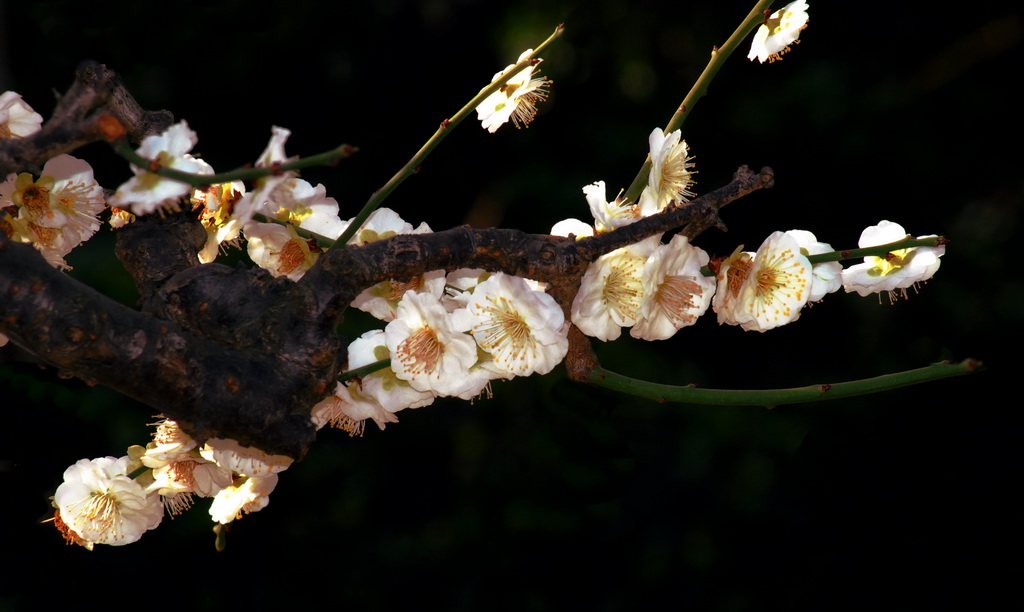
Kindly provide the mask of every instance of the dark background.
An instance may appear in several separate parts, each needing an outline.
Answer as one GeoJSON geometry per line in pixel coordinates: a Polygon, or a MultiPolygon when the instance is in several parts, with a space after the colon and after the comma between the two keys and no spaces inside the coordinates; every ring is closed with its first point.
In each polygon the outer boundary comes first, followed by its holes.
{"type": "MultiPolygon", "coordinates": [[[[80,458],[114,455],[148,440],[151,408],[18,360],[13,350],[0,350],[0,478],[5,571],[0,574],[0,610],[103,600],[138,606],[152,601],[201,609],[280,606],[306,599],[367,611],[426,605],[446,609],[640,609],[657,604],[712,610],[867,609],[884,602],[906,609],[958,609],[1021,602],[1021,469],[1017,349],[1024,287],[1010,239],[1019,231],[1023,188],[1019,98],[1008,91],[1021,78],[1024,22],[1016,3],[850,5],[811,0],[810,26],[784,61],[767,66],[746,61],[747,44],[726,65],[683,129],[698,167],[698,193],[723,185],[739,164],[774,167],[778,186],[726,208],[727,234],[712,229],[697,242],[715,256],[741,245],[753,250],[772,230],[808,229],[837,248],[853,248],[863,228],[889,218],[914,235],[940,233],[952,240],[936,278],[899,303],[835,293],[791,325],[762,335],[718,326],[711,315],[667,342],[645,343],[626,338],[597,348],[609,369],[662,382],[736,388],[787,387],[879,375],[944,359],[981,358],[987,369],[972,376],[861,398],[766,409],[661,405],[567,382],[561,373],[495,384],[493,399],[445,402],[400,414],[400,423],[355,439],[326,430],[305,460],[284,473],[267,509],[232,524],[227,552],[214,553],[206,500],[127,547],[67,548],[50,525],[38,525],[64,469],[80,458]]],[[[386,203],[409,221],[443,229],[465,222],[544,232],[563,217],[589,218],[581,186],[605,179],[610,195],[629,184],[644,158],[650,129],[664,125],[706,62],[712,45],[724,42],[753,2],[491,2],[459,0],[338,4],[307,1],[106,3],[0,1],[0,91],[15,89],[45,118],[82,59],[96,59],[119,71],[143,107],[169,109],[199,133],[197,151],[219,171],[254,161],[276,124],[293,130],[288,153],[310,155],[348,141],[362,150],[339,167],[305,172],[339,201],[346,219],[497,71],[564,22],[567,32],[544,54],[543,73],[556,82],[534,125],[487,134],[473,118],[459,127],[386,203]]],[[[113,234],[106,230],[68,257],[73,275],[129,305],[136,297],[112,252],[113,234]]],[[[101,144],[77,152],[94,164],[100,184],[113,189],[130,175],[127,166],[101,144]]],[[[355,312],[346,323],[354,335],[380,324],[355,312]]]]}

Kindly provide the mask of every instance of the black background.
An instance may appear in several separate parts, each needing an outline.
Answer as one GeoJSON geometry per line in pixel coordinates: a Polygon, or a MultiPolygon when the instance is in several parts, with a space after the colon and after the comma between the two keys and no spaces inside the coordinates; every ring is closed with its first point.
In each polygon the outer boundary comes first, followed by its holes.
{"type": "MultiPolygon", "coordinates": [[[[785,387],[873,376],[946,359],[979,358],[987,365],[979,374],[867,397],[767,410],[661,405],[567,382],[561,373],[495,384],[493,399],[444,402],[400,414],[401,422],[355,439],[326,430],[307,458],[284,473],[267,509],[233,523],[225,553],[214,553],[206,501],[127,547],[67,548],[51,525],[38,525],[64,469],[80,458],[114,455],[149,439],[150,408],[19,360],[12,349],[0,350],[0,478],[5,570],[0,576],[0,609],[27,610],[58,603],[270,608],[306,600],[370,610],[426,605],[446,609],[638,609],[656,604],[717,610],[873,608],[883,602],[907,609],[958,609],[1021,602],[1021,470],[1017,349],[1024,291],[1012,239],[1020,225],[1022,194],[1019,100],[1008,89],[1021,78],[1024,20],[1012,3],[854,5],[811,1],[809,28],[781,63],[748,63],[745,43],[720,74],[683,129],[699,170],[697,192],[723,185],[739,164],[774,167],[778,186],[734,203],[723,213],[730,232],[708,231],[697,243],[716,256],[742,244],[753,250],[772,230],[808,229],[837,248],[853,248],[862,228],[888,218],[915,235],[939,233],[952,240],[937,276],[904,302],[835,293],[795,323],[762,335],[718,326],[710,316],[666,342],[644,343],[627,338],[596,347],[607,368],[661,382],[735,388],[785,387]]],[[[337,168],[308,170],[305,178],[325,184],[347,218],[495,73],[564,22],[566,34],[544,54],[543,73],[555,82],[534,125],[487,134],[471,117],[386,202],[409,222],[444,229],[464,222],[544,233],[563,217],[589,218],[581,186],[604,179],[611,194],[629,184],[643,160],[651,128],[664,125],[706,62],[711,47],[724,41],[751,7],[741,2],[488,2],[461,0],[337,4],[307,1],[97,3],[57,0],[0,3],[0,90],[17,90],[45,118],[82,59],[96,59],[119,71],[143,107],[169,109],[199,133],[198,152],[220,171],[256,160],[275,124],[292,129],[289,154],[312,154],[348,141],[362,150],[337,168]]],[[[130,305],[136,297],[112,252],[113,234],[107,229],[68,257],[73,275],[130,305]]],[[[106,188],[128,178],[128,167],[101,144],[80,150],[106,188]]],[[[355,312],[346,323],[355,335],[379,324],[355,312]]]]}

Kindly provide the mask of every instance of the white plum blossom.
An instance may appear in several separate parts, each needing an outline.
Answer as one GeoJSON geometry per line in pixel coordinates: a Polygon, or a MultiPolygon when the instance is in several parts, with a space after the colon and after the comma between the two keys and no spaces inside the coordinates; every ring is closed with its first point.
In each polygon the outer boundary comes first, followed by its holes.
{"type": "Polygon", "coordinates": [[[568,348],[568,327],[561,308],[550,295],[532,288],[524,279],[498,272],[494,274],[474,288],[465,311],[456,311],[464,314],[466,323],[456,325],[469,330],[480,347],[492,357],[495,368],[508,376],[526,376],[534,373],[547,374],[564,358],[568,348]]]}
{"type": "Polygon", "coordinates": [[[153,442],[148,444],[140,460],[145,467],[156,468],[161,467],[179,459],[183,456],[187,456],[190,451],[197,446],[196,442],[178,426],[176,421],[168,419],[163,419],[157,425],[157,429],[153,437],[153,442]]]}
{"type": "Polygon", "coordinates": [[[550,235],[557,236],[568,237],[571,235],[578,239],[595,235],[593,226],[574,218],[570,218],[558,222],[551,228],[550,235]]]}
{"type": "Polygon", "coordinates": [[[385,329],[387,347],[391,355],[391,366],[397,377],[408,382],[416,390],[429,391],[441,396],[460,395],[465,393],[469,368],[477,362],[477,347],[472,337],[455,329],[449,315],[438,297],[427,293],[408,292],[398,306],[396,318],[387,325],[385,329]]]}
{"type": "Polygon", "coordinates": [[[215,495],[209,511],[212,518],[215,522],[226,524],[241,518],[243,513],[249,513],[256,512],[266,507],[269,502],[269,495],[278,484],[278,474],[268,474],[263,476],[255,476],[243,477],[230,486],[221,490],[215,495]]]}
{"type": "Polygon", "coordinates": [[[148,530],[157,527],[162,519],[164,509],[158,494],[148,492],[137,482],[128,476],[130,459],[126,456],[120,458],[104,457],[91,460],[81,459],[64,472],[64,481],[55,492],[54,503],[58,510],[61,525],[70,532],[64,531],[66,539],[92,549],[93,544],[123,545],[135,542],[148,530]]]}
{"type": "MultiPolygon", "coordinates": [[[[146,214],[167,206],[174,207],[179,199],[192,191],[192,187],[187,183],[159,176],[146,168],[140,168],[133,165],[132,170],[135,176],[127,182],[121,185],[109,201],[110,205],[125,209],[130,208],[135,215],[146,214]]],[[[145,138],[135,153],[159,166],[194,174],[213,174],[212,170],[208,164],[202,163],[188,153],[197,143],[197,134],[190,129],[184,120],[169,127],[159,135],[152,135],[145,138]]]]}
{"type": "Polygon", "coordinates": [[[660,245],[646,263],[643,273],[643,283],[644,297],[637,322],[630,330],[630,336],[647,340],[661,340],[669,338],[683,327],[691,325],[708,309],[717,286],[714,277],[702,275],[701,268],[709,262],[708,253],[690,244],[686,236],[677,233],[668,244],[660,245]]]}
{"type": "Polygon", "coordinates": [[[333,395],[316,404],[312,409],[311,420],[318,430],[327,425],[343,430],[351,436],[362,436],[366,419],[372,419],[382,431],[388,423],[398,422],[398,418],[393,413],[388,411],[372,397],[362,395],[356,383],[346,384],[338,382],[333,395]]]}
{"type": "MultiPolygon", "coordinates": [[[[502,125],[512,120],[516,128],[525,127],[536,117],[536,105],[547,97],[546,87],[552,83],[539,75],[533,76],[537,63],[525,67],[517,74],[507,81],[504,85],[481,102],[476,109],[483,128],[493,133],[502,125]]],[[[512,64],[494,75],[492,83],[507,74],[516,64],[512,64]]],[[[519,56],[517,63],[532,53],[534,49],[528,49],[519,56]]],[[[536,63],[541,61],[538,57],[536,63]]]]}
{"type": "MultiPolygon", "coordinates": [[[[428,391],[417,391],[406,381],[399,378],[391,368],[384,368],[362,376],[358,384],[358,396],[373,398],[388,413],[395,413],[407,408],[416,408],[430,405],[434,400],[434,394],[428,391]]],[[[365,333],[351,343],[348,348],[348,370],[356,369],[392,357],[386,343],[386,336],[384,330],[372,330],[365,333]]],[[[377,423],[383,428],[383,419],[377,423]]]]}
{"type": "MultiPolygon", "coordinates": [[[[864,262],[842,270],[842,283],[846,292],[856,292],[862,296],[877,293],[887,292],[891,301],[898,295],[906,296],[906,289],[933,276],[940,266],[941,262],[939,258],[945,253],[945,245],[936,247],[917,247],[892,251],[884,257],[869,256],[864,258],[864,262]]],[[[883,245],[910,237],[898,223],[883,220],[877,225],[866,228],[862,233],[858,244],[860,248],[883,245]]],[[[931,235],[917,238],[935,237],[931,235]]]]}
{"type": "Polygon", "coordinates": [[[665,135],[661,128],[655,128],[649,137],[651,167],[648,183],[641,195],[639,206],[641,216],[648,216],[664,210],[672,201],[677,203],[686,202],[688,197],[695,195],[689,188],[694,184],[691,159],[688,155],[688,147],[686,141],[681,139],[680,129],[665,135]]]}
{"type": "Polygon", "coordinates": [[[284,276],[294,281],[299,280],[313,265],[320,254],[312,249],[308,241],[298,235],[294,227],[268,223],[249,222],[243,231],[248,239],[247,250],[251,260],[259,266],[267,270],[274,276],[284,276]]]}
{"type": "Polygon", "coordinates": [[[343,231],[345,224],[338,215],[340,207],[335,199],[326,195],[326,188],[321,184],[315,186],[304,180],[297,178],[289,178],[281,183],[270,195],[270,199],[262,205],[267,215],[280,221],[294,224],[307,231],[335,240],[343,231]],[[269,210],[275,206],[277,210],[269,210]]]}
{"type": "Polygon", "coordinates": [[[246,192],[245,185],[239,180],[234,182],[211,185],[205,188],[194,190],[191,197],[193,208],[199,209],[199,219],[208,235],[206,245],[197,255],[201,263],[209,263],[215,260],[223,243],[235,244],[242,230],[242,225],[234,214],[235,207],[246,192]]]}
{"type": "Polygon", "coordinates": [[[651,237],[640,242],[608,253],[589,265],[581,281],[581,285],[571,307],[571,321],[585,334],[607,342],[618,338],[622,327],[631,327],[639,319],[644,296],[643,272],[647,260],[660,242],[660,235],[651,237]]]}
{"type": "Polygon", "coordinates": [[[713,303],[720,324],[740,325],[746,331],[766,331],[795,320],[808,299],[811,281],[811,264],[800,252],[800,248],[795,239],[782,232],[774,232],[764,242],[755,254],[736,252],[722,264],[717,275],[718,288],[713,303]]]}
{"type": "Polygon", "coordinates": [[[800,33],[806,26],[808,19],[807,11],[809,7],[805,0],[796,0],[770,15],[765,23],[758,28],[754,35],[750,51],[747,57],[752,61],[756,58],[761,63],[767,61],[771,63],[778,59],[790,49],[790,45],[797,43],[800,33]]]}
{"type": "MultiPolygon", "coordinates": [[[[812,284],[808,298],[808,302],[817,302],[829,293],[837,291],[842,285],[841,275],[843,268],[838,261],[815,264],[812,269],[812,284]]],[[[813,233],[803,230],[790,230],[785,233],[794,238],[800,247],[801,253],[806,256],[830,253],[835,250],[827,243],[817,241],[813,233]]]]}
{"type": "Polygon", "coordinates": [[[41,115],[35,112],[22,98],[20,94],[12,91],[7,91],[0,95],[0,140],[4,139],[25,137],[39,130],[43,121],[41,115]]]}
{"type": "Polygon", "coordinates": [[[235,473],[250,476],[263,476],[280,472],[288,468],[294,460],[290,457],[282,455],[273,455],[254,447],[247,447],[243,446],[233,439],[209,438],[200,451],[200,455],[205,459],[230,470],[235,473]]]}
{"type": "Polygon", "coordinates": [[[618,227],[631,224],[640,218],[639,209],[625,200],[618,198],[612,202],[606,201],[606,189],[604,181],[598,181],[584,187],[583,190],[592,214],[595,220],[595,233],[601,233],[611,231],[618,227]]]}
{"type": "Polygon", "coordinates": [[[271,209],[271,213],[276,212],[277,208],[272,205],[267,206],[268,202],[272,200],[276,189],[283,183],[297,176],[296,171],[276,171],[277,166],[298,159],[286,157],[284,147],[291,133],[288,129],[272,125],[272,134],[267,146],[253,165],[257,168],[267,168],[273,170],[268,176],[263,176],[253,180],[254,189],[244,194],[235,205],[231,215],[242,227],[251,220],[256,213],[265,212],[267,207],[271,209]]]}
{"type": "Polygon", "coordinates": [[[28,173],[12,174],[0,186],[0,210],[0,228],[13,239],[34,244],[52,265],[64,267],[63,257],[74,248],[94,235],[100,225],[97,217],[104,208],[103,190],[94,180],[92,167],[83,160],[67,155],[60,155],[47,161],[38,180],[28,173]]]}

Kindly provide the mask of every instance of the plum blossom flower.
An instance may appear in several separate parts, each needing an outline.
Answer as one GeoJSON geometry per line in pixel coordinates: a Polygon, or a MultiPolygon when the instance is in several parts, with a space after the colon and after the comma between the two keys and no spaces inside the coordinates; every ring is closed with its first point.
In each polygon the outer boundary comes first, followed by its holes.
{"type": "Polygon", "coordinates": [[[594,227],[574,218],[570,218],[558,222],[553,225],[550,234],[554,236],[558,236],[567,237],[571,235],[577,239],[594,236],[594,227]]]}
{"type": "Polygon", "coordinates": [[[643,273],[643,290],[645,295],[637,322],[630,330],[630,336],[647,340],[662,340],[672,337],[680,328],[694,324],[710,305],[716,286],[715,278],[701,274],[701,267],[708,264],[709,258],[706,252],[690,244],[686,236],[677,233],[669,243],[658,247],[646,263],[643,273]]]}
{"type": "MultiPolygon", "coordinates": [[[[808,302],[818,302],[827,294],[837,291],[842,285],[841,275],[843,267],[839,262],[823,262],[814,265],[812,269],[812,284],[808,298],[808,302]]],[[[819,242],[813,233],[803,230],[790,230],[785,233],[794,238],[797,242],[803,255],[807,256],[833,252],[835,250],[827,243],[819,242]]]]}
{"type": "MultiPolygon", "coordinates": [[[[337,383],[335,394],[314,405],[311,415],[311,421],[318,430],[327,425],[340,429],[348,433],[350,437],[362,436],[366,420],[371,418],[376,424],[383,431],[388,423],[398,422],[398,418],[391,412],[387,410],[373,397],[361,393],[357,383],[346,384],[337,383]]],[[[434,395],[430,393],[432,402],[434,395]]]]}
{"type": "Polygon", "coordinates": [[[681,139],[680,129],[665,135],[661,128],[655,128],[649,136],[651,167],[648,183],[641,195],[639,207],[642,216],[648,216],[664,210],[671,202],[686,202],[688,197],[695,195],[689,188],[694,183],[691,159],[688,155],[688,147],[686,141],[681,139]]]}
{"type": "Polygon", "coordinates": [[[639,209],[619,196],[612,202],[606,201],[606,189],[604,181],[598,181],[582,188],[595,221],[595,233],[601,233],[611,231],[618,227],[631,224],[640,218],[639,209]]]}
{"type": "MultiPolygon", "coordinates": [[[[131,166],[135,176],[127,182],[121,185],[109,201],[111,205],[121,208],[130,208],[137,215],[146,214],[167,206],[175,206],[180,198],[190,193],[192,188],[189,184],[157,175],[148,169],[131,166]]],[[[144,139],[141,146],[136,152],[142,157],[160,166],[194,174],[213,174],[209,165],[200,162],[188,153],[197,143],[197,134],[189,128],[184,120],[171,126],[159,135],[151,135],[144,139]]]]}
{"type": "MultiPolygon", "coordinates": [[[[373,398],[385,411],[392,414],[407,408],[416,408],[430,405],[434,400],[434,394],[428,391],[417,391],[406,381],[399,378],[391,368],[383,368],[361,377],[357,391],[349,390],[361,397],[373,398]]],[[[358,368],[392,357],[386,343],[385,331],[377,329],[366,332],[348,346],[348,370],[358,368]]],[[[385,420],[375,419],[382,428],[385,420]]]]}
{"type": "MultiPolygon", "coordinates": [[[[940,258],[945,252],[945,246],[936,247],[917,247],[892,251],[884,257],[869,256],[864,258],[864,262],[842,270],[842,284],[846,292],[856,292],[862,296],[877,293],[887,292],[892,302],[899,294],[906,298],[906,289],[912,287],[934,275],[940,266],[940,258]]],[[[877,225],[866,228],[862,233],[858,244],[860,248],[883,245],[910,237],[898,223],[883,220],[877,225]]],[[[931,236],[918,236],[918,238],[935,237],[931,236]]]]}
{"type": "Polygon", "coordinates": [[[571,310],[571,320],[583,333],[604,341],[615,340],[621,333],[621,327],[631,327],[639,319],[644,296],[643,270],[646,262],[660,241],[660,236],[653,236],[638,243],[611,252],[601,257],[590,265],[582,277],[580,289],[574,299],[571,310]]]}
{"type": "Polygon", "coordinates": [[[91,550],[94,544],[123,545],[137,541],[146,531],[159,525],[163,515],[163,507],[157,493],[149,493],[137,482],[127,475],[130,459],[126,456],[120,458],[104,457],[91,460],[81,459],[64,472],[64,482],[55,490],[54,501],[62,526],[67,529],[65,536],[69,541],[79,543],[91,550]]]}
{"type": "MultiPolygon", "coordinates": [[[[277,189],[285,182],[296,177],[297,173],[293,171],[275,171],[267,176],[263,176],[253,180],[254,189],[244,194],[234,205],[230,217],[237,223],[238,227],[244,227],[253,217],[257,213],[261,212],[271,215],[277,212],[278,207],[267,203],[273,201],[277,189]]],[[[267,146],[253,165],[257,168],[275,168],[279,165],[296,159],[286,157],[284,146],[291,133],[288,129],[272,125],[272,134],[267,146]]]]}
{"type": "Polygon", "coordinates": [[[242,517],[243,513],[253,513],[265,508],[269,503],[269,495],[277,485],[279,478],[277,474],[268,474],[263,476],[248,476],[237,479],[235,483],[221,490],[215,495],[209,511],[212,518],[215,522],[226,524],[242,517]]]}
{"type": "Polygon", "coordinates": [[[754,35],[750,51],[747,57],[752,61],[756,58],[763,64],[766,60],[770,63],[781,58],[783,54],[790,50],[790,45],[798,42],[800,31],[806,28],[808,4],[805,0],[796,0],[770,15],[766,22],[760,26],[754,35]]]}
{"type": "Polygon", "coordinates": [[[0,95],[0,139],[25,137],[39,130],[42,123],[42,117],[27,104],[17,92],[7,91],[0,95]]]}
{"type": "Polygon", "coordinates": [[[493,358],[494,367],[508,376],[526,376],[534,373],[545,374],[564,358],[568,348],[568,328],[561,308],[550,295],[530,287],[524,279],[501,273],[495,273],[474,288],[465,311],[456,311],[466,317],[464,327],[470,331],[480,347],[493,358]]]}
{"type": "Polygon", "coordinates": [[[811,280],[811,264],[800,252],[800,248],[795,239],[782,232],[774,232],[764,242],[755,254],[736,252],[722,264],[717,275],[718,288],[713,303],[720,324],[740,325],[746,331],[754,330],[763,332],[795,320],[799,315],[799,311],[807,302],[811,280]]]}
{"type": "Polygon", "coordinates": [[[221,249],[221,245],[225,243],[236,245],[243,226],[234,214],[235,207],[246,192],[245,185],[239,180],[234,182],[211,185],[205,188],[194,190],[191,197],[193,208],[199,210],[199,219],[207,233],[207,242],[198,254],[200,262],[209,263],[215,260],[221,249]]]}
{"type": "MultiPolygon", "coordinates": [[[[547,98],[546,88],[551,82],[538,75],[534,76],[534,70],[540,61],[539,57],[535,63],[527,66],[479,104],[476,109],[483,128],[492,133],[511,119],[516,128],[527,127],[537,114],[536,104],[547,98]]],[[[516,65],[512,64],[496,74],[492,79],[492,83],[503,77],[516,65]]],[[[528,49],[519,56],[517,63],[532,53],[534,49],[528,49]]]]}
{"type": "Polygon", "coordinates": [[[72,249],[90,238],[100,227],[97,217],[104,207],[103,191],[93,178],[93,170],[86,161],[67,155],[60,155],[46,162],[40,178],[35,181],[30,173],[12,174],[0,186],[0,207],[8,210],[0,214],[4,230],[11,238],[34,244],[53,265],[63,266],[63,259],[72,249]]]}
{"type": "Polygon", "coordinates": [[[231,439],[209,438],[200,451],[200,455],[205,459],[230,470],[235,473],[250,476],[262,476],[278,473],[288,468],[294,460],[290,457],[282,455],[273,455],[254,447],[246,447],[231,439]]]}
{"type": "Polygon", "coordinates": [[[251,222],[245,226],[245,234],[248,239],[247,250],[251,260],[259,266],[267,270],[274,276],[284,276],[294,281],[298,280],[314,265],[320,250],[298,235],[294,227],[268,223],[251,222]]]}
{"type": "Polygon", "coordinates": [[[385,329],[387,347],[391,355],[391,367],[399,379],[405,380],[417,391],[429,391],[441,396],[460,395],[466,392],[469,368],[477,362],[477,347],[472,337],[455,329],[449,315],[438,297],[427,293],[408,292],[398,306],[396,318],[387,325],[385,329]]]}

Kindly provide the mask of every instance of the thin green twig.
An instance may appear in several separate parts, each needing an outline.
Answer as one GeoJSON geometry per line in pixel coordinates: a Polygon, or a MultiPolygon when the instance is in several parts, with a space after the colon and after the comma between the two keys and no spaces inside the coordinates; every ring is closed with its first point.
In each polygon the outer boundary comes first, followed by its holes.
{"type": "Polygon", "coordinates": [[[346,371],[339,375],[338,380],[340,382],[344,382],[353,378],[362,377],[379,370],[389,367],[392,359],[388,358],[371,363],[361,367],[346,371]]]}
{"type": "MultiPolygon", "coordinates": [[[[764,11],[772,4],[773,0],[759,0],[741,24],[721,47],[717,47],[712,50],[710,61],[670,120],[664,131],[667,134],[681,128],[686,118],[706,92],[708,87],[726,60],[739,45],[746,36],[764,21],[764,11]]],[[[652,164],[649,156],[625,193],[624,198],[630,202],[636,202],[647,183],[652,164]]]]}
{"type": "Polygon", "coordinates": [[[158,163],[140,156],[126,141],[122,140],[113,145],[116,152],[137,167],[151,173],[188,184],[196,188],[235,181],[250,180],[314,166],[332,166],[356,153],[358,148],[347,143],[333,149],[290,162],[275,164],[269,167],[242,167],[226,172],[214,174],[203,174],[189,173],[163,166],[158,163]]]}
{"type": "Polygon", "coordinates": [[[381,188],[373,193],[367,202],[342,234],[329,249],[344,248],[366,220],[381,204],[397,186],[417,171],[423,161],[442,140],[447,136],[450,131],[475,110],[477,106],[525,68],[536,63],[533,59],[564,32],[561,23],[550,36],[529,55],[517,63],[502,77],[483,89],[452,117],[443,121],[435,133],[405,165],[381,188]]]}
{"type": "Polygon", "coordinates": [[[592,384],[631,395],[657,401],[726,406],[762,406],[770,408],[774,406],[842,398],[868,394],[973,373],[982,367],[982,362],[969,358],[959,363],[939,362],[926,367],[859,380],[784,389],[745,390],[706,389],[693,386],[675,386],[656,383],[630,378],[605,369],[599,366],[592,371],[588,380],[592,384]]]}
{"type": "MultiPolygon", "coordinates": [[[[942,246],[948,243],[947,239],[941,236],[917,238],[908,237],[901,240],[877,246],[846,250],[841,250],[807,256],[812,266],[821,263],[863,258],[871,256],[883,257],[887,254],[895,251],[917,247],[935,247],[942,246]]],[[[715,274],[709,266],[703,266],[700,272],[705,276],[714,276],[715,274]]]]}

